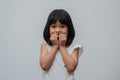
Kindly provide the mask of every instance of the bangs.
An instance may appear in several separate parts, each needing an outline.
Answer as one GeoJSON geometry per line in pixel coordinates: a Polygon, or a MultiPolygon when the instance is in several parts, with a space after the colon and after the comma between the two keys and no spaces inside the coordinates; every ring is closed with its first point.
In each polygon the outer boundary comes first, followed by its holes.
{"type": "Polygon", "coordinates": [[[57,21],[58,19],[60,23],[65,25],[69,26],[69,21],[68,17],[64,14],[59,12],[59,13],[54,14],[54,16],[52,16],[49,18],[50,24],[51,26],[51,24],[55,24],[57,21]]]}

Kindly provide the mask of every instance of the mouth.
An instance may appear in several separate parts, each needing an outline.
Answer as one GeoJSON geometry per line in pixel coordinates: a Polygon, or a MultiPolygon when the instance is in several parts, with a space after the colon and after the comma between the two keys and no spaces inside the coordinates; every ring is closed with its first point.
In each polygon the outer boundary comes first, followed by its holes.
{"type": "Polygon", "coordinates": [[[57,39],[59,40],[59,34],[56,35],[58,35],[57,39]]]}

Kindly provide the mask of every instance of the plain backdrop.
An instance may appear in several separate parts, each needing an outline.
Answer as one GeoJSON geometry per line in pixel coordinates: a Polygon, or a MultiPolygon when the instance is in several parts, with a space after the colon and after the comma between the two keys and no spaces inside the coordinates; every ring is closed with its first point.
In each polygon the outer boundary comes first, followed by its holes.
{"type": "Polygon", "coordinates": [[[70,13],[76,32],[75,40],[84,46],[84,51],[80,58],[79,59],[79,64],[76,70],[76,74],[77,80],[120,80],[120,4],[120,0],[0,0],[0,80],[40,80],[41,69],[39,65],[40,44],[43,38],[42,33],[43,33],[43,29],[46,23],[49,13],[54,9],[64,9],[70,13]]]}

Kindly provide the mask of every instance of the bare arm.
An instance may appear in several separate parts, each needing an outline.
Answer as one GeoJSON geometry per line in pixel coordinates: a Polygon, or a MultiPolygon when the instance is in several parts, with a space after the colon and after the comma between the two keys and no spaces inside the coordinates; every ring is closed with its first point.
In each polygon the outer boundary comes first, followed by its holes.
{"type": "Polygon", "coordinates": [[[42,43],[41,47],[40,56],[40,65],[42,69],[46,71],[49,70],[49,69],[51,66],[54,60],[56,53],[58,49],[58,47],[59,46],[55,45],[52,47],[50,52],[49,53],[45,43],[42,43]]]}
{"type": "Polygon", "coordinates": [[[79,48],[74,49],[71,55],[69,54],[65,46],[60,46],[60,49],[63,60],[68,71],[70,73],[74,72],[74,71],[76,68],[78,64],[78,58],[79,48]]]}
{"type": "Polygon", "coordinates": [[[76,69],[78,62],[78,58],[79,48],[75,48],[70,56],[70,54],[69,54],[65,45],[67,40],[67,35],[65,34],[61,34],[59,37],[59,48],[64,62],[68,72],[70,73],[74,72],[75,68],[76,69]]]}

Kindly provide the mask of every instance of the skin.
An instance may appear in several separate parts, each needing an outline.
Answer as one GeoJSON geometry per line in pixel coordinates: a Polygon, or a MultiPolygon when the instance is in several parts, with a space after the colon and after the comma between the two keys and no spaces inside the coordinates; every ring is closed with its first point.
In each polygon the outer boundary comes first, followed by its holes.
{"type": "Polygon", "coordinates": [[[40,57],[40,64],[42,69],[46,71],[49,70],[53,62],[58,50],[59,49],[62,56],[62,58],[64,62],[66,68],[69,73],[73,73],[76,68],[78,64],[78,58],[79,48],[74,49],[72,53],[73,54],[69,54],[67,50],[67,46],[65,46],[67,40],[68,30],[67,26],[60,23],[58,19],[56,23],[51,25],[50,28],[50,39],[53,44],[52,48],[51,49],[49,53],[45,43],[42,43],[41,45],[41,49],[40,54],[41,52],[40,57]]]}

